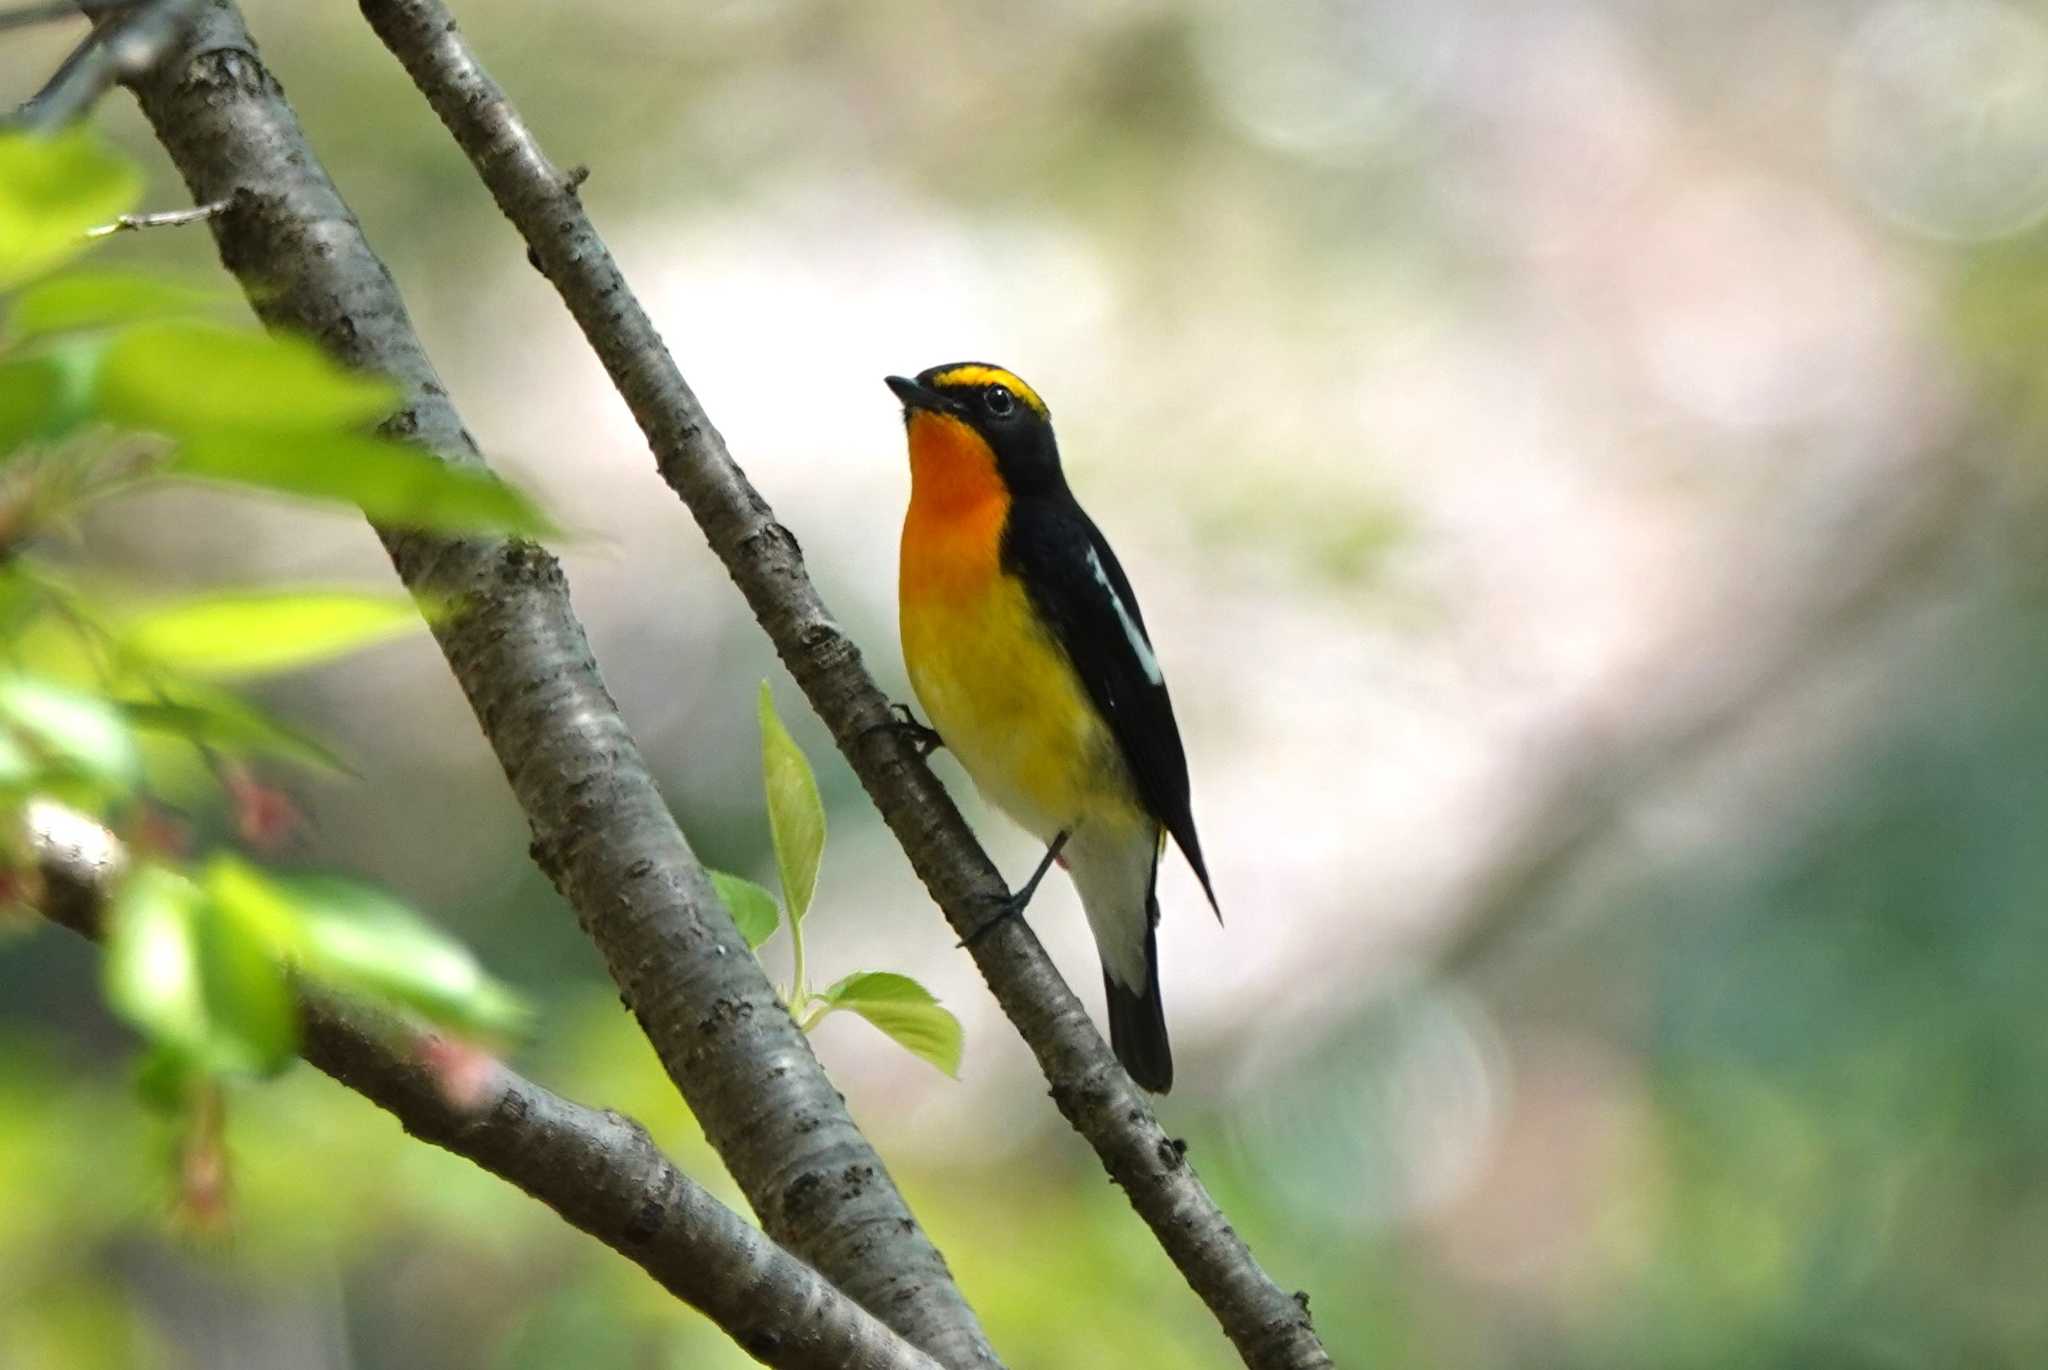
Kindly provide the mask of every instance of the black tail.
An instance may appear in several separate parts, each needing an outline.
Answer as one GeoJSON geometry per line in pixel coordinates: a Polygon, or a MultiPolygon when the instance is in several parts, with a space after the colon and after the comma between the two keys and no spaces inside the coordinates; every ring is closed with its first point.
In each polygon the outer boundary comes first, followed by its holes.
{"type": "Polygon", "coordinates": [[[1116,1056],[1137,1084],[1155,1094],[1169,1093],[1173,1078],[1173,1066],[1160,992],[1155,934],[1148,928],[1145,950],[1146,972],[1143,993],[1123,986],[1105,971],[1104,975],[1110,1038],[1116,1056]]]}

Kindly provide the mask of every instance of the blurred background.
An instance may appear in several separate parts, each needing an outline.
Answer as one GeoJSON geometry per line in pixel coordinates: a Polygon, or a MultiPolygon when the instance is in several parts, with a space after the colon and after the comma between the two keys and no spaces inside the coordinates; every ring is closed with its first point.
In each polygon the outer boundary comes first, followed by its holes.
{"type": "MultiPolygon", "coordinates": [[[[899,698],[893,557],[908,475],[887,374],[969,357],[1011,365],[1049,397],[1075,489],[1118,545],[1172,680],[1225,927],[1170,857],[1161,944],[1180,1083],[1160,1111],[1275,1278],[1304,1290],[1340,1364],[1383,1367],[1994,1367],[2048,1363],[2048,1023],[2047,640],[2040,443],[2048,409],[2048,7],[1997,3],[1357,0],[648,5],[463,2],[467,32],[561,163],[592,167],[584,198],[738,459],[800,538],[822,591],[899,698]]],[[[767,874],[752,692],[767,677],[819,770],[834,824],[811,932],[814,977],[879,965],[919,974],[968,1026],[957,1084],[847,1018],[814,1042],[1014,1367],[1230,1366],[1229,1346],[1048,1100],[1034,1066],[783,672],[524,249],[353,6],[250,3],[249,20],[487,452],[579,532],[565,558],[605,673],[698,851],[714,865],[767,874]]],[[[0,1366],[639,1367],[748,1363],[631,1266],[308,1069],[231,1099],[234,1217],[225,1237],[178,1235],[167,1137],[132,1098],[128,1041],[100,1009],[91,949],[49,931],[0,943],[0,1366]]],[[[372,876],[432,911],[542,1007],[519,1067],[574,1098],[635,1113],[700,1180],[724,1180],[564,907],[526,859],[523,819],[425,634],[268,694],[353,760],[357,783],[282,776],[308,820],[280,861],[372,876]]],[[[393,579],[366,527],[298,509],[188,491],[131,500],[83,529],[80,558],[140,584],[393,579]]],[[[124,236],[101,259],[220,284],[210,239],[194,229],[124,236]]],[[[1095,958],[1070,889],[1050,881],[1031,921],[1097,1011],[1095,958]]],[[[3,99],[24,98],[75,36],[60,28],[7,37],[3,99]]],[[[1035,857],[942,755],[934,762],[1014,876],[1035,857]]],[[[150,209],[188,202],[126,99],[102,120],[155,170],[150,209]]]]}

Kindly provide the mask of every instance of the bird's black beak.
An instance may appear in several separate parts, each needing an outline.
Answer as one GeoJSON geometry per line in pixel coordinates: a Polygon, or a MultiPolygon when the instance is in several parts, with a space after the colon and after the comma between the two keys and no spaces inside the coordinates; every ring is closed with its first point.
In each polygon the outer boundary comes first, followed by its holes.
{"type": "Polygon", "coordinates": [[[955,413],[958,408],[957,403],[943,394],[912,379],[893,375],[885,378],[885,382],[905,406],[906,411],[924,410],[942,414],[955,413]]]}

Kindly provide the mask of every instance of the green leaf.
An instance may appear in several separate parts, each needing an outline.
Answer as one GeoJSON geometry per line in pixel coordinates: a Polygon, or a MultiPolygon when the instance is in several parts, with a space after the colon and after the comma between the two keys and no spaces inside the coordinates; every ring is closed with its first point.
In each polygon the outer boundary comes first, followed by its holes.
{"type": "Polygon", "coordinates": [[[934,996],[913,978],[889,972],[855,972],[836,983],[816,996],[833,1010],[849,1010],[860,1015],[911,1052],[957,1079],[964,1045],[964,1033],[957,1018],[937,1002],[934,996]]]}
{"type": "Polygon", "coordinates": [[[165,668],[202,676],[230,677],[293,669],[335,657],[403,633],[421,623],[418,609],[408,599],[340,591],[251,591],[216,593],[168,603],[127,615],[117,630],[124,645],[136,655],[165,668]]]}
{"type": "Polygon", "coordinates": [[[63,338],[32,353],[0,360],[0,466],[34,443],[54,444],[97,416],[93,388],[105,342],[99,337],[63,338]]]}
{"type": "Polygon", "coordinates": [[[203,903],[198,922],[201,977],[210,1036],[202,1060],[224,1069],[266,1076],[282,1071],[296,1055],[298,1040],[297,1008],[282,965],[275,955],[268,933],[258,924],[216,901],[203,903]]]}
{"type": "Polygon", "coordinates": [[[8,314],[8,330],[16,339],[27,340],[63,332],[186,315],[219,306],[220,295],[136,273],[80,273],[55,277],[26,288],[18,295],[8,314]]]}
{"type": "Polygon", "coordinates": [[[0,675],[0,716],[52,759],[62,761],[84,774],[113,785],[131,784],[139,774],[139,756],[133,739],[114,704],[94,694],[24,675],[0,675]]]}
{"type": "Polygon", "coordinates": [[[141,192],[141,177],[131,162],[106,147],[90,130],[82,127],[50,137],[0,131],[0,290],[12,287],[55,266],[88,247],[85,231],[133,208],[141,192]]]}
{"type": "Polygon", "coordinates": [[[287,1065],[296,1049],[296,1013],[284,972],[263,941],[244,922],[213,903],[195,883],[164,867],[145,865],[126,882],[110,913],[105,972],[109,1005],[157,1046],[181,1055],[206,1071],[271,1074],[287,1065]]]}
{"type": "Polygon", "coordinates": [[[336,432],[292,434],[287,438],[255,431],[219,430],[189,434],[168,465],[170,473],[242,485],[303,498],[349,504],[380,524],[459,532],[504,532],[544,538],[558,531],[527,495],[481,467],[453,465],[415,447],[377,437],[336,432]]]}
{"type": "Polygon", "coordinates": [[[389,382],[343,369],[307,340],[189,321],[167,321],[126,328],[111,345],[101,375],[102,400],[108,415],[129,425],[184,437],[222,429],[257,429],[272,433],[307,433],[359,425],[388,416],[397,405],[397,392],[389,382]]]}
{"type": "Polygon", "coordinates": [[[196,915],[205,897],[191,882],[161,867],[147,866],[135,872],[122,888],[109,911],[104,968],[107,998],[114,1011],[149,1038],[189,1049],[205,1037],[206,1023],[196,915]]]}
{"type": "Polygon", "coordinates": [[[0,462],[42,432],[56,414],[62,392],[63,378],[56,364],[47,358],[25,357],[0,363],[0,462]]]}
{"type": "Polygon", "coordinates": [[[0,790],[17,790],[31,785],[38,776],[40,770],[33,756],[8,732],[0,731],[0,790]]]}
{"type": "Polygon", "coordinates": [[[52,339],[38,347],[34,360],[54,369],[58,384],[53,405],[33,436],[44,443],[53,443],[102,417],[97,396],[98,375],[109,344],[105,335],[84,334],[52,339]]]}
{"type": "Polygon", "coordinates": [[[134,1081],[138,1096],[146,1106],[159,1113],[174,1117],[180,1115],[192,1101],[201,1074],[189,1051],[158,1040],[147,1047],[137,1065],[134,1081]]]}
{"type": "Polygon", "coordinates": [[[224,852],[211,859],[205,873],[205,888],[209,897],[275,958],[286,961],[297,959],[305,950],[307,935],[298,901],[287,888],[252,865],[224,852]]]}
{"type": "Polygon", "coordinates": [[[825,809],[809,762],[777,716],[769,683],[763,680],[759,694],[758,713],[762,737],[763,775],[770,826],[786,908],[793,924],[799,924],[811,905],[826,837],[825,809]]]}
{"type": "Polygon", "coordinates": [[[176,737],[232,757],[265,756],[284,759],[343,774],[354,774],[350,767],[320,740],[266,714],[227,691],[206,691],[187,682],[179,683],[175,700],[117,702],[121,713],[133,731],[176,737]]]}
{"type": "Polygon", "coordinates": [[[433,1021],[467,1032],[519,1031],[527,1021],[528,1009],[511,989],[485,973],[471,953],[391,896],[365,886],[332,878],[260,876],[294,907],[305,937],[297,959],[302,970],[314,978],[414,1010],[433,1021]]]}
{"type": "Polygon", "coordinates": [[[715,870],[708,872],[718,894],[751,949],[757,949],[773,936],[779,925],[780,913],[772,894],[759,884],[738,876],[715,870]]]}

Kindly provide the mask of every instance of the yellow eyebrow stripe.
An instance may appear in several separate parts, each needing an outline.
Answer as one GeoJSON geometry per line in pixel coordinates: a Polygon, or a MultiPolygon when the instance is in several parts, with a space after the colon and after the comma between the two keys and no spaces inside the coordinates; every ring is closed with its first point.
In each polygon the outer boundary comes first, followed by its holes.
{"type": "Polygon", "coordinates": [[[1014,373],[999,367],[974,364],[955,367],[933,377],[932,384],[940,388],[954,386],[970,387],[997,384],[1003,385],[1042,417],[1049,417],[1049,411],[1035,390],[1014,373]]]}

